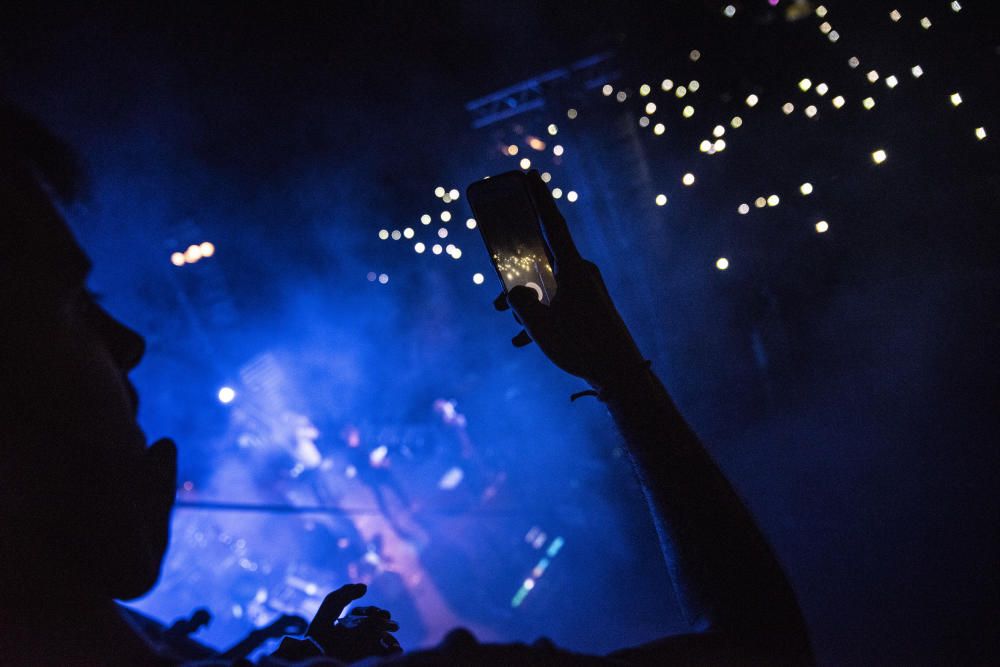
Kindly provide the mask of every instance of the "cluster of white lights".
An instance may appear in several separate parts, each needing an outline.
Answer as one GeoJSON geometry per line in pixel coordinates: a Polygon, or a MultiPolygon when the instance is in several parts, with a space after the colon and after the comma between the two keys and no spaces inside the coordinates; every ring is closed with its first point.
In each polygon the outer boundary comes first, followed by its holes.
{"type": "Polygon", "coordinates": [[[205,258],[209,258],[213,256],[215,252],[215,245],[207,241],[200,244],[192,244],[183,252],[175,252],[171,254],[170,260],[173,265],[179,267],[188,264],[193,264],[205,258]]]}
{"type": "Polygon", "coordinates": [[[454,188],[447,190],[442,186],[435,187],[434,193],[436,197],[442,199],[446,203],[459,200],[460,194],[458,189],[454,188]]]}
{"type": "Polygon", "coordinates": [[[389,283],[389,278],[388,274],[384,273],[377,274],[374,272],[369,272],[367,275],[367,280],[370,282],[378,282],[383,285],[389,283]]]}

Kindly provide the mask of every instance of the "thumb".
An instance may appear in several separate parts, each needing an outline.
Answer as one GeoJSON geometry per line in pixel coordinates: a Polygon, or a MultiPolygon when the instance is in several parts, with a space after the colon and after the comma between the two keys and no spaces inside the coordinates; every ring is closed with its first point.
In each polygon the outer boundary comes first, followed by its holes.
{"type": "Polygon", "coordinates": [[[367,590],[367,585],[358,583],[356,584],[348,584],[328,594],[318,610],[306,633],[308,635],[327,629],[339,618],[348,604],[364,595],[367,590]]]}
{"type": "Polygon", "coordinates": [[[546,306],[540,302],[538,292],[523,285],[518,285],[511,289],[506,297],[508,303],[523,324],[532,324],[540,321],[548,315],[546,306]]]}

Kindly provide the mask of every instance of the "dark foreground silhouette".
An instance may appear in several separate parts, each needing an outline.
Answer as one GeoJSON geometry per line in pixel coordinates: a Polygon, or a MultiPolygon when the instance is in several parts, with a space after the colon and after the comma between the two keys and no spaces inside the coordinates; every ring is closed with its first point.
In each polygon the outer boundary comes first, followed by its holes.
{"type": "MultiPolygon", "coordinates": [[[[114,600],[136,598],[154,587],[165,551],[176,485],[176,447],[168,438],[148,444],[136,421],[138,397],[127,376],[144,354],[144,339],[102,310],[85,287],[90,264],[56,207],[78,197],[83,184],[73,151],[30,117],[0,101],[0,533],[0,664],[165,665],[183,663],[183,658],[157,653],[122,615],[114,600]]],[[[597,266],[581,258],[545,184],[533,173],[532,182],[558,282],[558,295],[545,307],[529,288],[516,288],[495,303],[500,310],[510,309],[525,329],[512,339],[516,347],[535,342],[555,365],[587,382],[616,424],[643,488],[679,603],[694,631],[596,657],[566,652],[543,639],[531,644],[481,644],[467,631],[456,629],[435,649],[404,654],[392,634],[398,627],[387,610],[364,606],[337,620],[348,604],[364,595],[365,586],[351,583],[330,594],[302,637],[289,637],[259,665],[337,665],[360,660],[396,665],[727,664],[807,665],[813,662],[804,622],[787,578],[749,513],[678,410],[634,342],[608,294],[597,266]]],[[[240,664],[233,654],[197,664],[240,664]]]]}

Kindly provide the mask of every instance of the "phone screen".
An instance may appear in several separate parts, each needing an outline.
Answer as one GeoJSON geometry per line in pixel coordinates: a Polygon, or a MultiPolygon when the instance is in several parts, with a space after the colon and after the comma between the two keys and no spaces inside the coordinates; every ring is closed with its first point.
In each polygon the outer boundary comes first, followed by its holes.
{"type": "Polygon", "coordinates": [[[491,259],[506,293],[519,284],[533,289],[541,302],[547,305],[556,294],[556,283],[548,250],[542,235],[538,214],[528,186],[527,176],[523,172],[513,171],[494,176],[471,184],[467,189],[468,198],[491,259]]]}

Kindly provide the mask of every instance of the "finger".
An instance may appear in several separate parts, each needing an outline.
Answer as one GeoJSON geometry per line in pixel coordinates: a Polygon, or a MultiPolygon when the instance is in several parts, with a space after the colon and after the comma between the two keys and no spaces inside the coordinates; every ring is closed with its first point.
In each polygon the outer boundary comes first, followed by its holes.
{"type": "Polygon", "coordinates": [[[379,616],[387,619],[391,617],[391,613],[387,610],[374,606],[365,606],[361,607],[356,607],[352,609],[350,613],[351,615],[372,616],[379,616]]]}
{"type": "Polygon", "coordinates": [[[530,344],[532,340],[528,333],[524,330],[521,330],[518,334],[513,337],[511,342],[515,347],[519,348],[524,347],[530,344]]]}
{"type": "Polygon", "coordinates": [[[505,311],[509,309],[509,306],[507,302],[507,294],[503,291],[494,299],[493,304],[494,308],[498,311],[505,311]]]}
{"type": "Polygon", "coordinates": [[[307,631],[307,635],[328,629],[340,616],[345,608],[350,602],[363,596],[367,590],[367,586],[363,584],[347,584],[327,595],[316,614],[307,631]]]}
{"type": "Polygon", "coordinates": [[[537,292],[524,286],[517,286],[511,290],[508,299],[512,309],[523,324],[528,335],[533,340],[553,340],[554,334],[554,328],[548,306],[546,306],[539,301],[537,292]]]}
{"type": "Polygon", "coordinates": [[[380,645],[385,652],[389,654],[398,653],[402,653],[402,648],[397,639],[392,635],[388,633],[384,633],[379,640],[380,645]]]}
{"type": "Polygon", "coordinates": [[[571,236],[564,218],[560,212],[547,186],[541,178],[537,171],[533,170],[529,173],[528,180],[531,194],[539,214],[542,231],[557,267],[580,259],[579,253],[571,236]]]}

